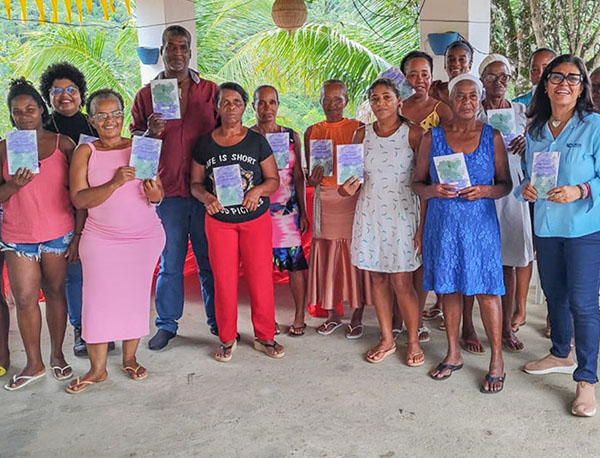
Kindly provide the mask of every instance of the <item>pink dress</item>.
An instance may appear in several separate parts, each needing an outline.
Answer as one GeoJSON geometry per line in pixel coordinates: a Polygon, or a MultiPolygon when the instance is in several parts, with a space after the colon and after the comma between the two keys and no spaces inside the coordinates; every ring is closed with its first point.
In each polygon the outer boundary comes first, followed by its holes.
{"type": "MultiPolygon", "coordinates": [[[[82,337],[89,343],[102,343],[111,341],[137,339],[149,333],[151,290],[154,269],[165,244],[165,233],[154,207],[148,203],[143,190],[142,181],[137,179],[126,183],[115,191],[104,203],[89,209],[79,248],[83,272],[82,337]]],[[[119,167],[128,165],[131,149],[97,151],[94,145],[90,144],[92,151],[88,164],[88,182],[91,187],[100,186],[111,180],[119,167]]]]}

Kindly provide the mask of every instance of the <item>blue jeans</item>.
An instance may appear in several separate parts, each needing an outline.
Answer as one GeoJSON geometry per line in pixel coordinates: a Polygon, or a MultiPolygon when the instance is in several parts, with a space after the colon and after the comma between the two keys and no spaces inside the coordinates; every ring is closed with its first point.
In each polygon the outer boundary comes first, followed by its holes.
{"type": "Polygon", "coordinates": [[[176,334],[178,326],[177,322],[183,314],[184,296],[183,269],[188,247],[189,238],[197,263],[208,326],[216,327],[214,304],[214,281],[208,258],[208,246],[204,228],[205,212],[205,206],[192,197],[168,197],[156,208],[166,233],[166,244],[160,259],[160,268],[157,279],[155,300],[157,313],[156,326],[176,334]]]}
{"type": "Polygon", "coordinates": [[[82,282],[83,282],[81,261],[67,264],[67,271],[65,289],[69,320],[72,326],[77,328],[81,327],[82,292],[82,282]]]}
{"type": "Polygon", "coordinates": [[[549,317],[552,330],[551,337],[552,343],[551,354],[564,359],[569,355],[571,339],[574,324],[575,344],[578,366],[573,375],[574,381],[597,382],[597,367],[600,338],[600,313],[598,297],[600,282],[600,231],[585,236],[573,238],[551,237],[537,237],[537,252],[540,277],[543,291],[547,299],[549,317]]]}

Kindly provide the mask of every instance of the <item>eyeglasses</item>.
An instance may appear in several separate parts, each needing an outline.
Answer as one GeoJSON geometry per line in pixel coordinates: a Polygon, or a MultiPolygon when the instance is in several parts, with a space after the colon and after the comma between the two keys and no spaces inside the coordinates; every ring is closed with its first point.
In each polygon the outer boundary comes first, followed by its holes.
{"type": "Polygon", "coordinates": [[[70,95],[73,95],[78,93],[79,91],[77,87],[72,85],[70,85],[65,88],[57,87],[52,87],[49,92],[50,96],[52,97],[56,97],[61,95],[65,92],[70,95]]]}
{"type": "Polygon", "coordinates": [[[96,120],[102,122],[106,121],[109,117],[113,118],[114,119],[123,118],[124,114],[122,110],[117,110],[108,113],[104,112],[97,113],[92,117],[96,120]]]}
{"type": "Polygon", "coordinates": [[[503,84],[508,82],[510,80],[511,76],[511,75],[502,73],[504,74],[497,75],[493,74],[487,74],[487,75],[483,77],[483,81],[490,84],[495,82],[499,80],[503,84]]]}
{"type": "Polygon", "coordinates": [[[557,85],[561,84],[566,79],[568,86],[576,86],[580,85],[583,80],[583,75],[579,73],[570,73],[566,75],[562,73],[558,72],[550,72],[547,79],[551,83],[557,85]]]}

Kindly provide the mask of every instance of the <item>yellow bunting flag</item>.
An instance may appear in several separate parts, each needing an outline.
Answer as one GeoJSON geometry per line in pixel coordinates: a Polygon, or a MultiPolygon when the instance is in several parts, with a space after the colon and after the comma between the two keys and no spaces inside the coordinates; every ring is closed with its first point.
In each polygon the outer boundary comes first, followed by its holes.
{"type": "Polygon", "coordinates": [[[107,0],[100,0],[100,2],[104,15],[104,19],[107,20],[109,19],[108,10],[107,0]]]}
{"type": "Polygon", "coordinates": [[[11,0],[4,0],[5,9],[7,14],[8,19],[12,18],[11,17],[11,0]]]}
{"type": "Polygon", "coordinates": [[[26,0],[19,0],[21,11],[22,22],[23,21],[25,24],[27,21],[27,17],[26,0]]]}
{"type": "Polygon", "coordinates": [[[51,22],[54,23],[56,23],[58,19],[58,0],[51,0],[52,12],[51,22]]]}
{"type": "Polygon", "coordinates": [[[128,15],[131,15],[131,7],[130,0],[125,0],[126,7],[128,15]]]}
{"type": "Polygon", "coordinates": [[[115,11],[114,0],[110,0],[109,5],[110,10],[111,14],[115,14],[115,11]]]}
{"type": "Polygon", "coordinates": [[[72,19],[72,0],[64,0],[66,12],[66,19],[68,23],[70,23],[72,19]]]}
{"type": "Polygon", "coordinates": [[[40,17],[39,21],[41,22],[39,23],[44,23],[46,22],[44,10],[43,0],[35,0],[36,3],[39,11],[40,17]]]}
{"type": "Polygon", "coordinates": [[[86,0],[86,4],[88,13],[91,14],[92,10],[92,0],[86,0]]]}

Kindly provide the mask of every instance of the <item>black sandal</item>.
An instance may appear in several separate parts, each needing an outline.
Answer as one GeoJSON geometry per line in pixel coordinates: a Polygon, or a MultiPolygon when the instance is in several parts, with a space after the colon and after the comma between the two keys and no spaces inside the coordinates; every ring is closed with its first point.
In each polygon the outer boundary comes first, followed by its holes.
{"type": "Polygon", "coordinates": [[[449,372],[446,376],[438,377],[434,376],[432,373],[433,371],[429,373],[429,376],[433,379],[437,381],[440,381],[448,379],[452,374],[452,373],[461,369],[462,369],[463,365],[462,363],[458,365],[454,365],[443,363],[439,363],[435,370],[436,370],[440,373],[445,370],[450,370],[450,374],[449,372]]]}
{"type": "Polygon", "coordinates": [[[232,355],[235,350],[237,347],[237,340],[234,340],[234,341],[231,345],[227,346],[222,343],[221,342],[220,349],[222,352],[222,356],[217,353],[214,354],[215,361],[216,360],[220,362],[227,362],[231,360],[232,359],[232,355]],[[230,353],[227,355],[228,350],[230,353]]]}
{"type": "Polygon", "coordinates": [[[266,343],[259,340],[260,339],[254,339],[254,349],[264,353],[268,356],[272,358],[281,358],[286,355],[284,350],[280,353],[275,353],[278,343],[275,341],[271,344],[266,343]],[[271,348],[275,351],[271,352],[269,351],[268,348],[271,348]]]}
{"type": "Polygon", "coordinates": [[[494,383],[498,382],[502,383],[501,389],[493,391],[491,390],[486,390],[483,385],[481,386],[480,391],[481,393],[486,394],[496,394],[502,391],[504,387],[505,377],[506,379],[506,373],[503,374],[503,376],[497,377],[492,377],[488,372],[485,376],[485,378],[488,384],[488,386],[494,383]]]}

